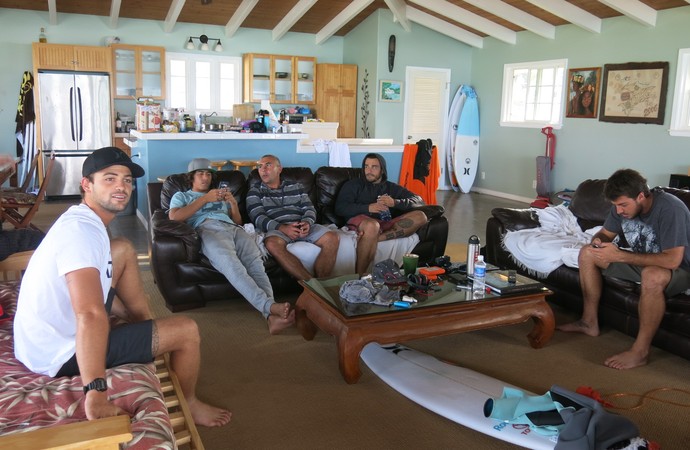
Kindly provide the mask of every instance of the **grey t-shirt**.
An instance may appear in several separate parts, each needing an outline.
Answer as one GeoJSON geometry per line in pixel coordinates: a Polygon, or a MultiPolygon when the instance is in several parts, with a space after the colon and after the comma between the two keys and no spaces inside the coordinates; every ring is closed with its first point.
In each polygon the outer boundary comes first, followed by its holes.
{"type": "Polygon", "coordinates": [[[603,226],[608,231],[624,236],[632,251],[636,253],[659,253],[664,250],[680,246],[685,246],[684,258],[679,267],[690,271],[690,212],[683,202],[673,195],[667,193],[660,189],[652,189],[653,201],[650,211],[646,214],[640,214],[632,219],[626,219],[616,213],[616,207],[612,206],[611,210],[603,226]]]}

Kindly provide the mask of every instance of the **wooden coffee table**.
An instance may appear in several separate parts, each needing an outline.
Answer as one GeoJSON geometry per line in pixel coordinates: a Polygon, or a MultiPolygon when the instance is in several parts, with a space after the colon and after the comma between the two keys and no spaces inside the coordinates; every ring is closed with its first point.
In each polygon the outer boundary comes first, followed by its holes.
{"type": "Polygon", "coordinates": [[[336,338],[340,372],[347,383],[356,383],[360,377],[359,356],[363,347],[370,342],[388,344],[423,338],[434,337],[521,323],[531,318],[535,325],[527,337],[532,348],[541,348],[553,337],[555,326],[554,314],[544,298],[552,293],[546,289],[530,293],[500,297],[492,294],[485,299],[473,300],[469,291],[455,291],[453,283],[446,282],[442,289],[431,296],[415,296],[421,301],[409,309],[388,308],[369,304],[349,304],[339,298],[338,289],[346,281],[357,277],[354,275],[299,283],[305,288],[296,303],[296,320],[299,331],[306,340],[312,340],[318,328],[336,338]]]}

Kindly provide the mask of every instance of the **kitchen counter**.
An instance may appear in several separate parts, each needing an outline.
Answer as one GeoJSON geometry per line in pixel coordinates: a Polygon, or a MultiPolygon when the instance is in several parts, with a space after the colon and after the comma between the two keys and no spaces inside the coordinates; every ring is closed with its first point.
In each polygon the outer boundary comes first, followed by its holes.
{"type": "MultiPolygon", "coordinates": [[[[191,160],[198,157],[207,158],[212,161],[221,160],[259,160],[263,155],[272,154],[278,157],[284,167],[308,167],[314,171],[323,166],[328,166],[329,154],[316,152],[313,146],[300,145],[308,135],[300,133],[252,133],[220,132],[152,133],[131,131],[129,137],[123,140],[130,147],[132,159],[143,167],[146,172],[144,176],[137,180],[137,214],[144,224],[148,224],[148,212],[146,192],[147,182],[162,179],[171,174],[186,172],[188,164],[191,160]]],[[[367,139],[351,140],[337,140],[350,146],[351,162],[354,167],[359,167],[365,154],[371,152],[386,153],[389,180],[396,182],[399,177],[403,146],[390,145],[392,140],[367,139]]],[[[228,164],[224,170],[232,170],[232,166],[228,164]]],[[[246,167],[243,172],[249,173],[246,167]]]]}
{"type": "Polygon", "coordinates": [[[168,141],[172,140],[176,141],[193,140],[199,141],[212,140],[274,140],[291,140],[298,141],[309,137],[308,135],[300,133],[243,133],[230,131],[216,132],[188,132],[174,133],[152,132],[141,132],[132,130],[130,134],[140,140],[154,141],[161,140],[168,141]]]}

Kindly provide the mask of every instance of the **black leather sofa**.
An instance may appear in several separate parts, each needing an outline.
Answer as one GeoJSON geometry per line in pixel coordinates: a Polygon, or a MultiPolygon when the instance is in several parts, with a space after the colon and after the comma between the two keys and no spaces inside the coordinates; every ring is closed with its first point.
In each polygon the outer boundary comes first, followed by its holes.
{"type": "MultiPolygon", "coordinates": [[[[149,215],[150,262],[154,278],[168,308],[175,312],[204,306],[209,301],[240,296],[222,274],[215,270],[200,252],[200,242],[197,234],[188,224],[169,220],[167,213],[171,197],[178,191],[190,189],[185,174],[176,174],[168,177],[164,183],[158,182],[149,183],[147,187],[149,215]]],[[[344,220],[334,214],[334,203],[341,185],[348,180],[360,176],[362,169],[321,167],[314,174],[310,168],[285,167],[282,172],[282,177],[290,181],[302,183],[317,210],[317,223],[344,225],[344,220]]],[[[420,208],[428,215],[429,223],[417,231],[420,241],[413,251],[420,256],[420,264],[424,264],[445,253],[448,231],[448,223],[441,206],[429,205],[420,208]]],[[[217,173],[217,181],[228,181],[232,192],[237,199],[245,223],[249,223],[246,211],[245,199],[249,186],[260,181],[258,173],[255,169],[246,177],[241,171],[222,171],[217,173]]],[[[295,279],[285,272],[273,258],[269,257],[265,262],[265,267],[276,295],[296,291],[299,286],[295,279]]]]}
{"type": "MultiPolygon", "coordinates": [[[[602,325],[612,327],[633,337],[637,335],[639,324],[638,308],[639,298],[639,287],[632,283],[606,277],[599,312],[599,317],[602,325]]],[[[508,252],[502,248],[502,237],[507,231],[538,227],[539,223],[535,210],[530,209],[495,208],[486,225],[486,246],[485,251],[487,260],[501,267],[512,268],[527,274],[515,264],[508,252]]],[[[690,360],[690,296],[680,295],[667,300],[667,308],[659,330],[656,334],[653,345],[690,360]]],[[[604,180],[586,180],[579,185],[573,195],[569,208],[577,218],[581,228],[585,230],[598,225],[602,225],[611,205],[603,196],[604,180]]],[[[562,265],[542,280],[555,294],[547,299],[553,303],[578,312],[582,312],[582,295],[579,283],[579,270],[562,265]]],[[[664,190],[680,198],[690,208],[690,191],[665,187],[664,190]]]]}

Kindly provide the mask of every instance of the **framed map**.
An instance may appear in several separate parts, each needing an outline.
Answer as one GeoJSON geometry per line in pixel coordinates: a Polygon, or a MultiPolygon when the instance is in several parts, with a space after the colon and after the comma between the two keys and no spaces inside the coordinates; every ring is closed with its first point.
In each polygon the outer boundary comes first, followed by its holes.
{"type": "Polygon", "coordinates": [[[663,124],[668,83],[669,62],[651,62],[647,63],[605,64],[602,82],[602,97],[599,121],[629,123],[663,124]]]}

